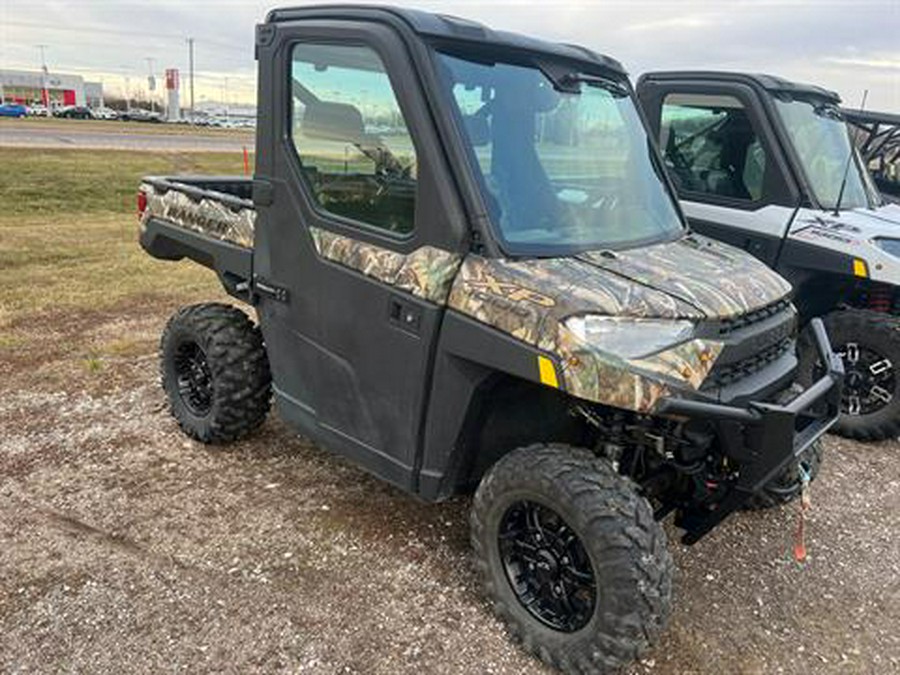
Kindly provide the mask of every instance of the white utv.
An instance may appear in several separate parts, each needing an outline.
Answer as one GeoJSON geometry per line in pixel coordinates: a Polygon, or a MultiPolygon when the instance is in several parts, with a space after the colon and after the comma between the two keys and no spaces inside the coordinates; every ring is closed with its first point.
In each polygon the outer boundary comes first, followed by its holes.
{"type": "Polygon", "coordinates": [[[886,202],[900,204],[900,115],[860,109],[850,109],[844,108],[842,112],[853,131],[854,138],[861,154],[886,202]]]}
{"type": "MultiPolygon", "coordinates": [[[[822,315],[835,350],[843,356],[847,375],[837,433],[861,440],[880,440],[900,433],[900,205],[887,202],[879,192],[854,145],[837,94],[818,87],[790,82],[774,76],[718,72],[656,72],[641,76],[636,89],[692,229],[749,251],[791,281],[803,324],[822,315]]],[[[821,366],[809,339],[801,354],[801,370],[810,382],[821,366]]]]}

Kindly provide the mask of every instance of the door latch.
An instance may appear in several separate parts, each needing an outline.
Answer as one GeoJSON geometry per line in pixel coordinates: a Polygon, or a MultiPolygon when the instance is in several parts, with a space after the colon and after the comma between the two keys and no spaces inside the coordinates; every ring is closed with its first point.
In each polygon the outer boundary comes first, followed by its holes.
{"type": "Polygon", "coordinates": [[[252,201],[255,207],[266,206],[271,206],[274,202],[274,186],[268,181],[260,179],[254,179],[252,182],[252,201]]]}
{"type": "Polygon", "coordinates": [[[253,295],[257,298],[266,297],[282,303],[287,303],[289,298],[289,293],[287,289],[270,282],[259,277],[254,277],[252,288],[253,295]]]}

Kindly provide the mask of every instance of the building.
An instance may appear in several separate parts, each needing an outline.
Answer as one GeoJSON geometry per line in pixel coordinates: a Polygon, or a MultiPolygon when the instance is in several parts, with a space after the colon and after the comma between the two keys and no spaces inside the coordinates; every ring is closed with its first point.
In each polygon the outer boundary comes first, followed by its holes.
{"type": "Polygon", "coordinates": [[[0,97],[6,102],[14,102],[28,105],[43,102],[54,106],[71,105],[86,105],[85,83],[82,77],[78,75],[59,74],[54,72],[45,74],[39,71],[0,70],[0,97]],[[47,92],[47,101],[42,94],[44,88],[47,92]]]}
{"type": "Polygon", "coordinates": [[[88,82],[84,82],[85,102],[88,107],[93,108],[99,108],[105,106],[103,87],[102,82],[88,82]]]}

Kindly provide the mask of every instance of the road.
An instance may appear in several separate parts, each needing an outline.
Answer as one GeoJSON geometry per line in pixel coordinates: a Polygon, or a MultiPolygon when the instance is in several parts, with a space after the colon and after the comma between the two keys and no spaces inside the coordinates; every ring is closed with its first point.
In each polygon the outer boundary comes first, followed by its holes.
{"type": "Polygon", "coordinates": [[[94,149],[192,152],[239,152],[245,147],[252,151],[254,138],[252,131],[197,130],[176,126],[146,124],[144,129],[136,123],[63,121],[59,120],[16,120],[0,119],[0,146],[51,149],[94,149]]]}

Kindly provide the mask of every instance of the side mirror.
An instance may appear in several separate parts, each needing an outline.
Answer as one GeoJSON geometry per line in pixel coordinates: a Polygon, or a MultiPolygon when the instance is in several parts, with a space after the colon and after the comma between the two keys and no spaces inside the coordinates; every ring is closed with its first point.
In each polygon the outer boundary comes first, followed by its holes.
{"type": "Polygon", "coordinates": [[[301,127],[302,134],[311,138],[341,142],[360,143],[366,136],[362,115],[356,107],[350,104],[322,101],[307,103],[303,112],[301,127]]]}

